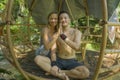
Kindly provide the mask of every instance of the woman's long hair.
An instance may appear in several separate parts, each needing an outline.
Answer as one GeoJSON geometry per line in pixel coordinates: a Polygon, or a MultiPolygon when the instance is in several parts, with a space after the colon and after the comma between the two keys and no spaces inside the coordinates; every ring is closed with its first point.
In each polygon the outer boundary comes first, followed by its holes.
{"type": "MultiPolygon", "coordinates": [[[[57,24],[54,29],[55,33],[58,32],[59,28],[58,23],[57,21],[57,24]]],[[[49,20],[50,16],[53,14],[59,14],[56,12],[51,12],[50,14],[49,12],[48,19],[49,20]]],[[[48,22],[49,25],[49,21],[48,22]]]]}

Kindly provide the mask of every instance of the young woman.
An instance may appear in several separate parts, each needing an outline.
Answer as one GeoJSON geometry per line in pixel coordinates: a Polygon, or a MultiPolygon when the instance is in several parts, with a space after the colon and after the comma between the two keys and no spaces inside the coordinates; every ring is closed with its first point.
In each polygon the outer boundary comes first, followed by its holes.
{"type": "Polygon", "coordinates": [[[47,50],[46,52],[49,53],[45,56],[41,55],[42,54],[42,50],[41,53],[41,54],[36,56],[35,59],[34,58],[36,64],[41,68],[48,73],[49,73],[64,80],[68,80],[68,78],[65,74],[58,71],[59,70],[58,67],[57,68],[55,61],[56,63],[56,40],[57,40],[60,33],[60,30],[57,25],[58,21],[58,17],[57,13],[53,12],[49,14],[48,17],[48,24],[44,29],[43,27],[42,34],[42,42],[44,47],[42,48],[44,49],[43,51],[44,53],[44,50],[47,50]]]}

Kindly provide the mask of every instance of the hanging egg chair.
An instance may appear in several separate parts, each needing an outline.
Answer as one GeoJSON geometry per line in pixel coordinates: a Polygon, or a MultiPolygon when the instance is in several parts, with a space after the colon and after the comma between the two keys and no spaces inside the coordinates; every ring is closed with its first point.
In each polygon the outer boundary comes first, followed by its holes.
{"type": "MultiPolygon", "coordinates": [[[[101,67],[102,65],[102,61],[105,53],[107,42],[107,29],[108,25],[111,26],[120,26],[120,23],[110,22],[108,22],[109,19],[118,5],[120,1],[119,0],[111,1],[111,2],[107,0],[63,0],[26,0],[24,1],[25,5],[25,8],[28,9],[28,13],[27,17],[23,17],[25,16],[20,14],[19,16],[21,16],[23,21],[20,21],[22,22],[18,24],[14,24],[17,22],[12,22],[13,15],[12,14],[14,6],[14,0],[8,0],[6,6],[5,10],[4,19],[5,24],[2,25],[2,27],[0,27],[1,33],[1,39],[0,43],[1,45],[1,49],[4,54],[6,59],[17,69],[18,69],[20,73],[24,76],[26,80],[32,80],[30,79],[41,80],[59,80],[59,79],[52,76],[46,76],[44,71],[43,71],[34,63],[34,59],[35,55],[34,53],[36,49],[39,45],[40,37],[40,32],[43,27],[47,24],[47,16],[51,11],[55,11],[59,12],[63,10],[68,11],[70,14],[72,18],[72,20],[77,20],[78,17],[87,16],[88,21],[86,26],[90,26],[89,23],[89,16],[92,15],[95,17],[96,17],[101,20],[99,24],[102,28],[102,32],[101,36],[102,42],[99,44],[101,45],[100,50],[99,52],[91,52],[92,54],[96,54],[100,57],[97,59],[90,59],[92,58],[90,57],[86,57],[87,54],[86,49],[86,42],[83,42],[82,46],[82,53],[83,59],[89,60],[90,61],[91,60],[90,64],[92,63],[92,60],[97,62],[93,63],[94,65],[90,65],[91,67],[95,68],[94,70],[92,69],[90,77],[85,80],[95,80],[102,79],[102,80],[112,75],[107,75],[101,76],[100,74],[107,72],[109,72],[108,68],[103,70],[101,67]],[[14,32],[13,29],[14,27],[15,29],[17,25],[18,32],[14,32]],[[31,16],[35,23],[33,25],[32,22],[30,20],[31,16]],[[37,41],[33,40],[36,39],[37,39],[37,41]]],[[[119,68],[120,64],[118,64],[113,67],[110,68],[112,69],[119,68]]],[[[119,71],[119,70],[115,73],[117,74],[119,71]]],[[[89,33],[88,36],[90,35],[89,33]]]]}

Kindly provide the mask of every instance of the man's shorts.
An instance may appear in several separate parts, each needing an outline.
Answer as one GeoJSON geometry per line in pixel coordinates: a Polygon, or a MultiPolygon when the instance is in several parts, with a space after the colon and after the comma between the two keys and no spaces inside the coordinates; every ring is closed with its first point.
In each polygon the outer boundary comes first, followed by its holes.
{"type": "MultiPolygon", "coordinates": [[[[84,65],[84,63],[82,62],[78,62],[75,58],[69,59],[63,59],[57,56],[56,59],[57,59],[56,62],[58,67],[62,70],[70,70],[75,68],[76,67],[84,65]]],[[[50,51],[49,54],[48,53],[47,57],[50,58],[50,51]]]]}
{"type": "Polygon", "coordinates": [[[65,70],[70,70],[75,68],[76,67],[84,65],[83,64],[83,62],[78,62],[75,58],[71,59],[64,59],[57,57],[57,65],[60,69],[65,70]]]}

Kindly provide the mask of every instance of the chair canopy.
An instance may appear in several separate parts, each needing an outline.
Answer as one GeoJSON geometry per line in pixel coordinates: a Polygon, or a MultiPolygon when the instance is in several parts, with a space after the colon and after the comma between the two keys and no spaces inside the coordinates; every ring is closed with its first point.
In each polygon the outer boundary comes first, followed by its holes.
{"type": "MultiPolygon", "coordinates": [[[[103,17],[102,12],[103,14],[102,10],[103,12],[102,7],[103,5],[101,0],[26,0],[26,5],[29,9],[29,11],[31,11],[33,19],[34,19],[37,24],[47,24],[47,16],[50,12],[54,11],[58,12],[63,10],[65,11],[69,11],[70,14],[74,20],[76,19],[87,15],[97,17],[95,18],[101,19],[103,17]]],[[[109,19],[118,5],[120,1],[118,0],[107,0],[108,13],[108,17],[109,19]]]]}
{"type": "MultiPolygon", "coordinates": [[[[111,16],[118,5],[120,1],[119,0],[25,0],[26,2],[26,6],[29,10],[34,20],[37,24],[47,24],[47,16],[50,12],[54,11],[58,12],[64,10],[69,12],[72,18],[72,19],[76,20],[75,19],[88,15],[86,16],[93,16],[100,19],[102,18],[102,20],[104,15],[104,18],[107,11],[103,14],[102,6],[105,5],[106,1],[107,1],[108,13],[108,18],[109,20],[111,16]],[[104,1],[104,4],[102,4],[103,2],[101,1],[104,1]]],[[[7,22],[6,31],[7,37],[5,34],[5,38],[0,38],[6,40],[0,40],[4,42],[0,42],[3,43],[4,47],[2,48],[7,49],[4,52],[6,56],[6,57],[9,61],[10,62],[19,70],[26,79],[27,80],[32,80],[28,78],[30,77],[31,78],[35,77],[36,78],[36,76],[30,74],[23,70],[21,66],[20,68],[19,62],[17,61],[13,45],[16,45],[11,43],[15,42],[13,40],[12,42],[12,37],[10,32],[10,28],[11,26],[9,22],[7,22]]],[[[94,79],[92,80],[97,80],[98,74],[101,67],[102,59],[104,54],[104,50],[106,45],[107,35],[107,25],[105,24],[103,28],[102,42],[101,46],[102,45],[100,52],[99,58],[97,63],[98,63],[96,67],[95,73],[93,77],[94,79]]],[[[25,48],[27,44],[31,44],[27,46],[33,49],[32,43],[31,40],[27,40],[30,39],[30,25],[28,25],[28,32],[25,33],[28,33],[27,38],[26,35],[23,33],[21,32],[23,35],[20,36],[24,38],[23,39],[21,42],[24,44],[22,44],[24,49],[22,50],[25,52],[27,48],[25,48]],[[25,38],[24,36],[25,35],[25,38]]],[[[7,19],[7,21],[11,20],[12,4],[15,1],[13,0],[8,0],[8,7],[6,9],[7,14],[5,14],[7,19]]],[[[40,79],[36,79],[37,80],[47,80],[40,77],[40,79]]],[[[104,10],[106,7],[107,6],[104,6],[104,10]]],[[[28,61],[30,60],[27,57],[28,61]]],[[[107,21],[105,17],[104,19],[107,21]]],[[[20,31],[22,31],[21,29],[20,31]]],[[[16,37],[15,35],[14,37],[16,37]]]]}

